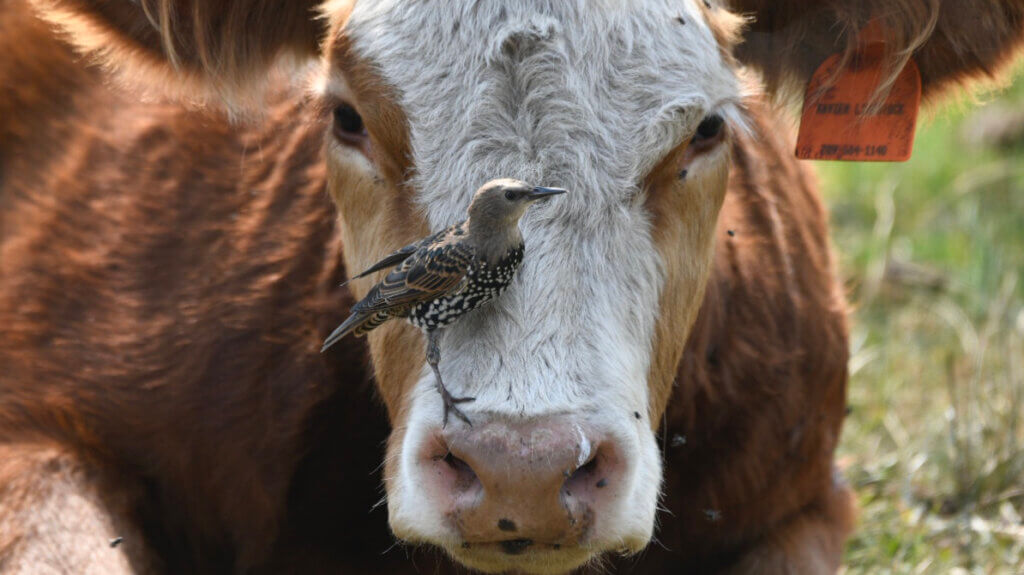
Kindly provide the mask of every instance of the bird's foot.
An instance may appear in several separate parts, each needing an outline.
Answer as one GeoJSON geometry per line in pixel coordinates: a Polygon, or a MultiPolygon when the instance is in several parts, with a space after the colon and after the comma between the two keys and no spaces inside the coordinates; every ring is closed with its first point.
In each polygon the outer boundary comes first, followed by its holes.
{"type": "Polygon", "coordinates": [[[472,428],[472,424],[468,417],[457,407],[457,404],[475,401],[475,397],[455,397],[450,394],[443,382],[439,368],[440,355],[438,343],[438,336],[436,331],[428,331],[427,361],[435,375],[435,381],[437,389],[442,398],[444,406],[443,419],[443,428],[447,426],[448,418],[450,412],[454,414],[472,428]]]}
{"type": "Polygon", "coordinates": [[[444,407],[443,424],[443,428],[447,427],[449,413],[452,413],[472,428],[471,420],[457,407],[457,404],[475,401],[475,397],[455,397],[450,394],[443,383],[439,383],[438,388],[443,400],[444,407]]]}

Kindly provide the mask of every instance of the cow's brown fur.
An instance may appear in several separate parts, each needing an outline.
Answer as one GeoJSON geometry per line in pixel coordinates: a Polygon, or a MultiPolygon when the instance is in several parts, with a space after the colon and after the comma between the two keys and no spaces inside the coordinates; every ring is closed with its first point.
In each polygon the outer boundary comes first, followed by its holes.
{"type": "Polygon", "coordinates": [[[251,109],[259,101],[266,86],[266,72],[280,56],[307,57],[317,52],[326,21],[315,17],[319,0],[291,0],[285,3],[271,0],[139,0],[132,6],[106,0],[30,0],[45,18],[65,31],[76,45],[133,86],[143,85],[186,101],[207,102],[215,99],[227,101],[235,107],[251,109]]]}
{"type": "MultiPolygon", "coordinates": [[[[380,254],[389,253],[428,234],[430,228],[413,205],[412,194],[406,185],[412,170],[408,126],[404,113],[396,103],[394,90],[381,80],[372,63],[354,55],[347,36],[333,34],[326,49],[334,56],[329,65],[338,62],[344,66],[345,82],[351,92],[351,101],[343,102],[325,101],[318,103],[323,113],[342,103],[357,107],[368,133],[368,139],[355,154],[328,154],[328,190],[338,210],[338,222],[343,243],[351,248],[343,251],[348,269],[366,269],[378,261],[380,254]],[[350,163],[363,161],[363,156],[374,163],[382,177],[368,178],[366,170],[350,163]]],[[[397,430],[404,426],[408,392],[416,381],[424,353],[423,339],[418,330],[403,322],[390,322],[368,334],[375,375],[393,427],[397,430]]],[[[357,298],[362,298],[377,278],[369,277],[353,281],[350,288],[357,298]]],[[[333,138],[328,146],[353,147],[333,138]]],[[[388,443],[397,442],[403,434],[393,432],[388,443]]]]}
{"type": "MultiPolygon", "coordinates": [[[[322,333],[344,313],[348,292],[334,288],[343,278],[332,206],[323,189],[322,125],[304,122],[300,100],[271,107],[265,126],[236,130],[219,117],[188,112],[177,105],[145,104],[108,86],[97,70],[87,69],[19,4],[5,3],[2,21],[13,25],[0,36],[3,60],[0,177],[0,326],[0,442],[56,442],[122,479],[127,490],[145,493],[134,518],[172,573],[262,563],[295,509],[318,510],[296,482],[304,465],[320,466],[322,473],[306,475],[316,487],[322,474],[353,485],[340,490],[362,495],[322,504],[344,512],[341,517],[363,516],[377,498],[378,482],[369,475],[381,457],[385,422],[372,401],[360,347],[327,356],[318,354],[322,333]],[[340,410],[314,417],[316,408],[340,392],[356,398],[336,403],[348,409],[352,428],[334,428],[340,410]],[[311,449],[339,458],[337,464],[306,460],[311,449]],[[340,448],[354,443],[368,446],[357,453],[334,452],[325,442],[340,448]]],[[[360,533],[337,545],[360,548],[360,533]]],[[[378,531],[386,534],[384,517],[376,516],[378,531]]]]}
{"type": "MultiPolygon", "coordinates": [[[[364,366],[365,349],[352,340],[328,355],[318,354],[318,343],[345,313],[350,296],[336,285],[344,277],[339,238],[345,234],[326,195],[322,121],[288,90],[272,98],[263,123],[243,128],[163,100],[144,103],[108,84],[100,70],[86,66],[17,0],[0,6],[0,223],[0,571],[27,572],[50,560],[58,572],[125,572],[411,573],[445,560],[390,551],[384,510],[369,511],[379,496],[377,469],[389,429],[364,366]],[[117,549],[106,544],[113,536],[126,537],[117,549]]],[[[718,226],[711,277],[664,413],[666,496],[657,545],[618,566],[624,572],[804,572],[834,566],[853,517],[847,489],[833,475],[832,456],[843,417],[847,351],[843,300],[832,270],[824,217],[811,177],[791,156],[792,143],[771,107],[752,101],[753,134],[732,145],[733,166],[718,226]]],[[[974,71],[995,63],[994,52],[979,51],[974,71]]],[[[366,198],[380,182],[353,182],[366,198]]],[[[418,345],[396,326],[392,336],[403,345],[418,345]]]]}
{"type": "Polygon", "coordinates": [[[813,556],[825,564],[835,564],[852,515],[845,486],[833,476],[832,457],[842,423],[845,400],[847,345],[843,297],[833,274],[824,214],[811,175],[788,154],[793,144],[762,106],[753,104],[754,133],[739,139],[732,149],[733,168],[717,231],[717,250],[703,304],[684,353],[664,421],[666,505],[672,515],[662,518],[658,538],[684,563],[688,557],[694,570],[723,567],[735,559],[737,548],[747,547],[780,563],[806,561],[792,551],[813,556]]]}
{"type": "Polygon", "coordinates": [[[839,52],[849,59],[858,48],[858,35],[874,20],[886,39],[885,78],[880,87],[884,92],[911,56],[918,62],[925,97],[934,99],[951,88],[979,79],[994,79],[1018,51],[1024,39],[1024,1],[1020,0],[793,0],[782,2],[774,0],[727,0],[726,4],[737,12],[751,15],[753,20],[737,52],[739,59],[761,69],[772,93],[801,93],[808,78],[828,55],[839,52]]]}
{"type": "Polygon", "coordinates": [[[692,173],[693,162],[703,160],[709,150],[700,150],[688,140],[670,153],[653,169],[646,182],[646,206],[653,215],[653,229],[656,243],[662,262],[666,285],[675,286],[661,292],[648,381],[651,398],[649,407],[651,424],[656,425],[673,392],[673,386],[684,349],[680,336],[680,326],[692,326],[699,310],[693,303],[703,300],[705,285],[702,279],[709,276],[716,236],[713,232],[724,200],[728,170],[727,152],[721,144],[710,149],[711,154],[725,154],[726,158],[717,158],[712,169],[699,170],[700,177],[689,175],[680,178],[681,173],[692,173]]]}

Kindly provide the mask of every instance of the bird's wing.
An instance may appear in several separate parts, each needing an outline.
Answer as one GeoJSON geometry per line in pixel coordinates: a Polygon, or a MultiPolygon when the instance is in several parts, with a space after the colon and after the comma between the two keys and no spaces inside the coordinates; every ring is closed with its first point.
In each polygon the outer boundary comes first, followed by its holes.
{"type": "Polygon", "coordinates": [[[390,254],[359,274],[351,277],[341,284],[342,287],[355,279],[359,279],[377,271],[391,267],[400,264],[411,256],[419,249],[424,246],[437,241],[446,235],[450,230],[449,228],[427,237],[416,242],[403,247],[390,254]]]}
{"type": "Polygon", "coordinates": [[[441,239],[423,246],[369,291],[366,297],[353,307],[351,311],[362,313],[403,307],[438,298],[458,290],[462,284],[474,256],[472,249],[463,243],[441,239]]]}

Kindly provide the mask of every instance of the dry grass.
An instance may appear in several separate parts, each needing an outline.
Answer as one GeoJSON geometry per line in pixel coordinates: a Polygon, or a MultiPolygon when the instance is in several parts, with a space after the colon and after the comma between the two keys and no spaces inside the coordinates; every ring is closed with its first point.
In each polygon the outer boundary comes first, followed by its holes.
{"type": "Polygon", "coordinates": [[[859,496],[862,520],[846,551],[847,573],[937,573],[1024,574],[1024,239],[1024,115],[1007,112],[1024,110],[1024,67],[1009,90],[981,96],[981,105],[954,105],[935,114],[920,127],[913,159],[905,164],[821,164],[819,169],[833,214],[833,236],[854,307],[849,401],[853,411],[847,421],[838,458],[859,496]]]}

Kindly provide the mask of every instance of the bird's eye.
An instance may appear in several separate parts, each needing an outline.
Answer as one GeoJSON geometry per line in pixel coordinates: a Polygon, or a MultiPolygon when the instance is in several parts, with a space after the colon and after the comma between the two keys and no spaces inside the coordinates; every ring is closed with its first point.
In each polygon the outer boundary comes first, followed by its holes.
{"type": "Polygon", "coordinates": [[[336,137],[343,142],[353,144],[358,144],[365,140],[367,136],[365,126],[361,117],[353,107],[347,104],[342,104],[334,108],[333,115],[333,132],[336,137]]]}
{"type": "Polygon", "coordinates": [[[508,190],[506,191],[505,192],[505,198],[510,201],[514,201],[518,198],[518,194],[516,191],[512,190],[508,190]]]}
{"type": "Polygon", "coordinates": [[[724,121],[720,115],[716,114],[711,114],[703,119],[697,128],[694,138],[695,143],[710,141],[719,137],[723,131],[724,121]]]}

